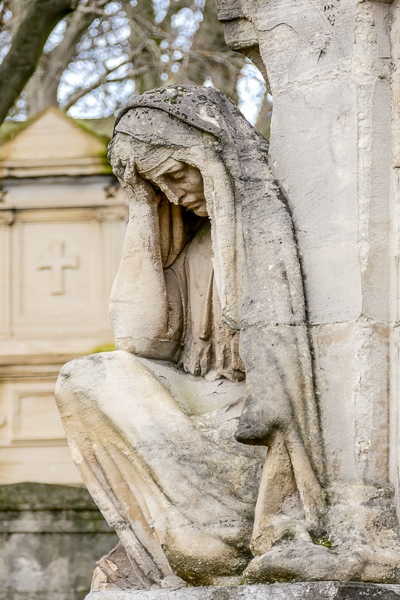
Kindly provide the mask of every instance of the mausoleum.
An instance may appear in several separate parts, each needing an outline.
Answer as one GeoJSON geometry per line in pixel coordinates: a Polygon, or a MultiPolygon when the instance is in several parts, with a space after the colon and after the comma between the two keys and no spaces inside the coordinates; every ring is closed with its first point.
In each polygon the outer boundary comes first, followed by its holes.
{"type": "Polygon", "coordinates": [[[54,402],[53,391],[57,373],[66,358],[92,352],[97,348],[112,343],[113,339],[107,316],[108,297],[120,256],[127,212],[124,199],[106,158],[107,140],[68,117],[56,108],[50,107],[0,139],[0,345],[0,483],[28,481],[55,483],[77,483],[80,478],[71,460],[62,425],[54,402]]]}

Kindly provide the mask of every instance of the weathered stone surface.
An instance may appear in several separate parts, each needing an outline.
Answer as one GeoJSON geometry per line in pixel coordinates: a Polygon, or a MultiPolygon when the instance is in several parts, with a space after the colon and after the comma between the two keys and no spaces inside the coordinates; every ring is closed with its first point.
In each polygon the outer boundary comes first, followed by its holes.
{"type": "MultiPolygon", "coordinates": [[[[304,278],[310,336],[313,351],[315,383],[321,419],[330,505],[327,520],[330,539],[344,535],[346,528],[353,541],[344,552],[350,561],[359,559],[359,549],[370,547],[371,568],[366,569],[362,578],[384,581],[385,561],[398,571],[399,545],[390,538],[397,528],[395,512],[399,513],[398,450],[399,395],[398,390],[398,314],[399,282],[398,265],[399,197],[398,176],[393,166],[399,164],[398,60],[399,3],[344,1],[287,2],[242,0],[234,5],[224,0],[217,0],[219,18],[225,23],[227,44],[252,56],[256,49],[274,102],[270,144],[270,158],[274,174],[285,190],[293,217],[304,278]],[[238,19],[250,25],[237,27],[238,19]],[[251,29],[253,33],[251,41],[247,32],[251,29]],[[371,565],[380,555],[379,564],[371,565]]],[[[276,558],[271,556],[263,567],[270,573],[276,558]]]]}
{"type": "Polygon", "coordinates": [[[305,583],[258,585],[245,585],[237,587],[219,587],[187,588],[176,590],[161,590],[129,592],[118,591],[112,592],[91,592],[85,600],[204,600],[397,600],[400,596],[400,586],[329,582],[305,583]]]}
{"type": "Polygon", "coordinates": [[[92,572],[97,558],[115,543],[115,535],[109,528],[85,489],[81,487],[49,485],[32,483],[0,486],[0,600],[82,600],[89,590],[92,572]]]}
{"type": "MultiPolygon", "coordinates": [[[[275,119],[283,121],[271,140],[272,168],[265,141],[252,130],[232,104],[218,92],[186,86],[154,90],[132,100],[119,115],[110,149],[110,161],[130,200],[130,216],[121,264],[112,290],[110,311],[118,352],[89,356],[66,365],[61,372],[56,395],[76,464],[99,507],[120,538],[120,544],[97,563],[92,592],[192,585],[223,585],[226,576],[249,583],[329,580],[398,583],[400,579],[400,541],[393,487],[389,475],[389,347],[394,327],[391,304],[376,291],[390,292],[389,169],[385,140],[389,130],[387,63],[384,54],[386,6],[349,2],[346,11],[329,2],[322,13],[291,3],[242,4],[243,16],[235,11],[234,24],[245,18],[258,31],[260,51],[276,101],[275,119]],[[297,132],[293,107],[297,107],[309,126],[304,133],[306,147],[297,132]],[[372,138],[367,142],[355,106],[365,108],[372,138]],[[319,38],[321,19],[327,37],[319,38]],[[368,170],[360,158],[372,160],[368,170]],[[319,127],[310,126],[316,113],[319,127]]],[[[247,39],[249,29],[236,31],[247,39]]]]}
{"type": "Polygon", "coordinates": [[[267,145],[226,97],[214,90],[187,86],[155,90],[133,99],[119,115],[110,149],[111,163],[130,199],[130,216],[121,264],[111,293],[110,315],[119,351],[91,356],[67,364],[61,372],[56,395],[76,464],[97,504],[120,537],[121,545],[98,563],[92,589],[125,588],[176,587],[177,583],[221,584],[221,578],[245,576],[246,582],[281,579],[275,563],[270,574],[260,576],[260,562],[249,563],[252,555],[260,557],[289,538],[307,558],[291,563],[285,572],[285,579],[326,578],[337,557],[311,540],[323,532],[322,518],[325,512],[324,466],[308,336],[302,279],[292,221],[285,197],[272,175],[267,159],[267,145]],[[317,565],[309,576],[308,562],[317,565]],[[324,558],[322,572],[318,566],[322,553],[324,558]]]}

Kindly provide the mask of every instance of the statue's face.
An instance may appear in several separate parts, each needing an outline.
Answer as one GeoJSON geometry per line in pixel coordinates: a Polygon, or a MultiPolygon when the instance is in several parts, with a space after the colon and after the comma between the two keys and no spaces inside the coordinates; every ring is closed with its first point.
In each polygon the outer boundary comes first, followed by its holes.
{"type": "Polygon", "coordinates": [[[204,197],[203,180],[200,172],[197,168],[182,162],[169,158],[164,164],[143,174],[145,178],[152,181],[161,188],[169,200],[182,206],[192,211],[197,215],[202,217],[207,216],[206,202],[204,197]]]}

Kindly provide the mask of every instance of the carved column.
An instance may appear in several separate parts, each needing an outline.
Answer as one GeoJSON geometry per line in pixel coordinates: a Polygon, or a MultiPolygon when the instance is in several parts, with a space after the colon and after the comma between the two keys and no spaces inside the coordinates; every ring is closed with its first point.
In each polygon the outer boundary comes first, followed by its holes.
{"type": "Polygon", "coordinates": [[[391,74],[393,67],[390,44],[390,3],[352,0],[297,0],[239,1],[219,0],[219,17],[225,24],[226,40],[232,48],[248,54],[263,71],[274,99],[270,146],[271,163],[290,200],[301,257],[307,299],[309,323],[315,358],[315,383],[319,399],[329,482],[341,488],[339,495],[354,494],[356,490],[378,489],[395,482],[394,456],[396,452],[396,387],[390,368],[390,347],[397,320],[397,297],[396,266],[399,261],[392,217],[394,210],[393,170],[391,156],[391,74]]]}
{"type": "Polygon", "coordinates": [[[0,336],[8,334],[10,326],[10,295],[8,282],[10,278],[10,245],[11,241],[10,232],[10,227],[14,221],[14,211],[10,210],[0,210],[0,336]]]}

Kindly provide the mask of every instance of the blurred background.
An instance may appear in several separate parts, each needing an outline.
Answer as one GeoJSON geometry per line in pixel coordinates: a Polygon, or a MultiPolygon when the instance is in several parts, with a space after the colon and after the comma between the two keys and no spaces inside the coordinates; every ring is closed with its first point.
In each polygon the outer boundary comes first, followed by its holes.
{"type": "MultiPolygon", "coordinates": [[[[75,10],[59,21],[45,41],[43,53],[32,76],[9,113],[9,119],[23,120],[51,105],[57,106],[74,118],[95,119],[111,117],[104,130],[110,132],[113,116],[132,94],[140,94],[155,87],[187,83],[214,86],[229,96],[264,136],[268,137],[268,114],[271,109],[271,99],[266,92],[264,81],[256,68],[242,55],[232,52],[225,46],[222,26],[217,20],[214,0],[122,0],[118,1],[94,0],[80,0],[75,10]]],[[[24,16],[25,3],[21,0],[6,0],[0,3],[0,61],[8,54],[13,38],[24,16]]]]}

